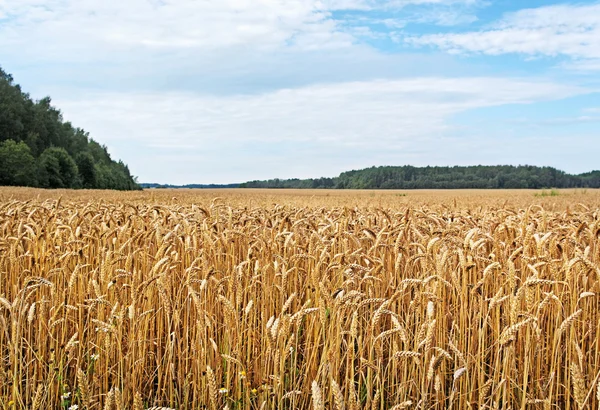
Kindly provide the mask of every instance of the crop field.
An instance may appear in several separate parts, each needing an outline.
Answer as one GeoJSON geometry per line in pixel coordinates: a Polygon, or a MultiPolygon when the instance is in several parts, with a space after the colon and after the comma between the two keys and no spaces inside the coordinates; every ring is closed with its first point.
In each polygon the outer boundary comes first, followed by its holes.
{"type": "Polygon", "coordinates": [[[372,191],[153,190],[129,193],[1,188],[0,193],[0,409],[337,409],[544,409],[600,409],[600,192],[595,190],[525,191],[372,191]]]}

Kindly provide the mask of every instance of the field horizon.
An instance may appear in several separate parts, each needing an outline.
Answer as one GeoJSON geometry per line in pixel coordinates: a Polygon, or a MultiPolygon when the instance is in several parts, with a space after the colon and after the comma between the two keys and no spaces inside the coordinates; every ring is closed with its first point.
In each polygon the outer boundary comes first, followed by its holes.
{"type": "Polygon", "coordinates": [[[470,196],[487,197],[525,198],[529,195],[534,198],[552,197],[556,199],[560,198],[571,197],[593,198],[600,193],[600,188],[582,188],[502,189],[343,189],[265,188],[146,188],[141,191],[127,191],[75,189],[50,189],[26,187],[7,187],[0,186],[0,198],[5,199],[11,198],[28,199],[49,199],[63,197],[87,197],[91,199],[102,197],[118,197],[137,199],[144,198],[155,198],[166,199],[180,196],[184,198],[213,198],[225,195],[229,197],[240,195],[248,195],[259,194],[275,198],[289,198],[300,196],[329,197],[327,196],[342,197],[352,195],[361,198],[366,196],[389,197],[401,197],[417,199],[440,197],[446,200],[448,197],[463,198],[470,196]],[[554,191],[555,195],[550,194],[554,191]]]}

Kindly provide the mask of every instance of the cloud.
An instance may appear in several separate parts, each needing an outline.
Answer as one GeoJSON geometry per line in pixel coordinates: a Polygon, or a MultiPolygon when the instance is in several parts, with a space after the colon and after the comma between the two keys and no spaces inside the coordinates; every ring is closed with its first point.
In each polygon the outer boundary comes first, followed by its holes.
{"type": "MultiPolygon", "coordinates": [[[[76,100],[56,99],[66,118],[76,124],[83,124],[94,137],[117,149],[117,154],[132,166],[133,172],[142,174],[146,180],[177,176],[164,170],[157,174],[156,161],[174,165],[178,161],[195,162],[188,174],[178,175],[182,182],[193,182],[214,167],[217,158],[223,168],[235,169],[249,157],[262,157],[261,161],[241,172],[220,175],[230,181],[283,175],[294,169],[299,177],[309,172],[325,175],[332,170],[315,159],[325,152],[334,159],[346,152],[349,158],[360,157],[364,167],[388,154],[401,152],[404,158],[434,158],[457,149],[454,139],[463,132],[450,123],[454,115],[471,109],[509,104],[525,104],[562,98],[587,93],[584,89],[549,82],[494,78],[430,78],[384,80],[315,85],[254,95],[215,96],[188,93],[97,94],[83,96],[76,100]],[[127,153],[127,144],[136,147],[133,152],[127,153]],[[255,173],[248,176],[248,169],[255,173]]],[[[351,166],[352,161],[347,161],[340,168],[351,166]]]]}
{"type": "Polygon", "coordinates": [[[433,9],[416,13],[418,14],[409,21],[417,23],[432,23],[439,26],[455,26],[468,24],[476,22],[478,19],[476,15],[461,9],[451,8],[444,8],[442,9],[433,9]]]}
{"type": "Polygon", "coordinates": [[[523,125],[539,127],[542,126],[570,126],[580,124],[592,123],[596,123],[600,122],[600,116],[588,115],[578,115],[580,116],[547,118],[542,120],[520,119],[512,121],[514,123],[519,123],[523,125]]]}
{"type": "Polygon", "coordinates": [[[140,49],[151,49],[157,52],[176,49],[209,51],[229,47],[251,47],[258,50],[270,50],[280,48],[294,48],[307,49],[348,47],[358,40],[331,13],[342,10],[397,10],[410,5],[423,5],[475,4],[475,0],[399,0],[395,1],[353,0],[230,0],[208,1],[186,0],[136,0],[118,1],[76,0],[21,0],[0,3],[0,14],[10,18],[0,26],[0,48],[15,48],[26,42],[31,50],[29,55],[41,58],[59,55],[65,57],[76,51],[80,60],[84,56],[95,56],[100,59],[105,51],[127,53],[140,49]]]}
{"type": "Polygon", "coordinates": [[[508,14],[487,29],[475,32],[438,34],[405,37],[405,41],[416,46],[434,46],[452,53],[477,53],[495,55],[514,53],[532,56],[564,56],[579,60],[579,64],[590,63],[592,59],[600,59],[600,3],[588,5],[558,5],[527,9],[508,14]]]}
{"type": "Polygon", "coordinates": [[[38,39],[43,46],[52,48],[46,52],[90,48],[109,48],[125,52],[138,48],[160,49],[201,49],[208,50],[226,47],[252,47],[263,49],[293,45],[304,47],[335,47],[346,46],[352,42],[352,38],[338,30],[327,9],[322,8],[318,0],[276,0],[268,2],[241,0],[198,1],[194,0],[162,1],[133,0],[101,2],[94,0],[26,0],[2,4],[0,12],[11,16],[12,24],[3,25],[0,44],[5,46],[22,42],[19,36],[38,39]]]}
{"type": "Polygon", "coordinates": [[[480,0],[323,0],[322,2],[327,9],[334,10],[374,10],[379,9],[388,10],[401,9],[410,6],[441,6],[464,5],[472,6],[479,5],[486,2],[480,0]]]}
{"type": "Polygon", "coordinates": [[[381,53],[382,48],[395,47],[390,39],[391,34],[407,22],[398,16],[425,23],[451,24],[454,17],[444,14],[483,3],[475,0],[405,0],[401,1],[363,0],[225,0],[135,0],[102,2],[97,0],[0,0],[0,13],[9,17],[0,23],[0,64],[35,95],[55,94],[53,88],[64,87],[86,89],[156,90],[189,88],[218,93],[265,91],[279,87],[294,87],[312,82],[325,82],[406,76],[408,71],[428,75],[434,71],[455,70],[456,63],[440,54],[433,56],[422,53],[381,53]]]}
{"type": "Polygon", "coordinates": [[[92,98],[85,97],[71,101],[58,101],[69,119],[96,127],[104,140],[118,139],[125,135],[147,142],[164,143],[167,129],[170,142],[189,141],[203,142],[215,138],[231,141],[282,141],[287,140],[300,141],[333,142],[337,144],[370,144],[369,137],[376,136],[380,140],[395,141],[444,131],[447,126],[444,121],[451,115],[468,109],[510,104],[523,104],[564,98],[589,92],[581,88],[551,83],[497,78],[441,78],[428,77],[399,80],[384,80],[317,85],[281,90],[255,95],[209,96],[189,93],[99,94],[92,98]],[[104,118],[111,118],[111,124],[105,124],[104,118]]]}
{"type": "Polygon", "coordinates": [[[566,62],[560,65],[563,68],[581,73],[585,73],[588,72],[592,73],[595,71],[600,71],[600,58],[598,59],[582,59],[566,62]]]}

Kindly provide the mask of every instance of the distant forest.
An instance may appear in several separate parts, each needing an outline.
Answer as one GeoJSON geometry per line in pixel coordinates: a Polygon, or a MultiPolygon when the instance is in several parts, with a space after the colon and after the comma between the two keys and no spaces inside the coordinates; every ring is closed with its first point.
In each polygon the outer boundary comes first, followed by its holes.
{"type": "Polygon", "coordinates": [[[240,188],[276,188],[317,189],[321,188],[332,189],[512,189],[571,188],[600,188],[600,170],[578,175],[571,175],[551,167],[523,166],[465,166],[443,167],[384,166],[344,172],[333,178],[303,179],[275,179],[264,181],[253,181],[241,184],[240,188]]]}
{"type": "Polygon", "coordinates": [[[106,148],[90,138],[87,132],[64,121],[61,112],[51,105],[50,96],[34,102],[14,81],[13,77],[0,69],[0,185],[39,187],[46,188],[77,188],[130,190],[141,189],[127,167],[122,161],[113,161],[106,148]]]}

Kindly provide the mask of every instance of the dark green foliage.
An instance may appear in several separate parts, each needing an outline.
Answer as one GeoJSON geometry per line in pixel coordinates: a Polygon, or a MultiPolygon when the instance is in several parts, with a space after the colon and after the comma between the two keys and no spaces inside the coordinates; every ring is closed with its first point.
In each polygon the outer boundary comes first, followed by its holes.
{"type": "Polygon", "coordinates": [[[105,189],[134,190],[139,188],[138,184],[131,175],[127,166],[120,161],[118,162],[113,162],[105,164],[100,163],[96,165],[97,184],[98,188],[105,189]]]}
{"type": "Polygon", "coordinates": [[[23,142],[16,143],[14,140],[6,140],[0,143],[0,185],[23,186],[35,186],[37,183],[36,162],[34,158],[31,154],[30,148],[23,142]]]}
{"type": "Polygon", "coordinates": [[[88,152],[84,152],[79,153],[76,158],[76,162],[83,188],[87,188],[88,189],[97,187],[97,175],[96,168],[93,156],[88,152]]]}
{"type": "Polygon", "coordinates": [[[593,171],[588,173],[580,174],[579,177],[582,181],[582,187],[591,188],[595,188],[600,187],[600,171],[596,170],[598,171],[593,171]]]}
{"type": "Polygon", "coordinates": [[[348,189],[478,189],[527,188],[531,189],[552,188],[600,188],[600,171],[577,175],[571,175],[551,167],[521,166],[467,166],[443,167],[383,166],[345,172],[334,178],[326,178],[302,180],[296,179],[284,180],[252,181],[240,185],[244,188],[325,188],[348,189]]]}
{"type": "Polygon", "coordinates": [[[80,181],[78,167],[73,159],[64,148],[52,147],[45,150],[39,158],[40,176],[40,185],[45,188],[79,188],[81,184],[80,181]]]}
{"type": "Polygon", "coordinates": [[[39,158],[38,165],[38,186],[45,188],[60,188],[64,187],[62,178],[61,177],[60,164],[58,158],[52,155],[46,155],[39,158]]]}
{"type": "Polygon", "coordinates": [[[126,165],[112,160],[106,148],[91,139],[85,131],[63,120],[61,112],[52,106],[49,96],[35,102],[15,84],[12,77],[0,68],[0,146],[0,185],[17,185],[52,188],[95,188],[129,190],[140,189],[126,165]]]}

